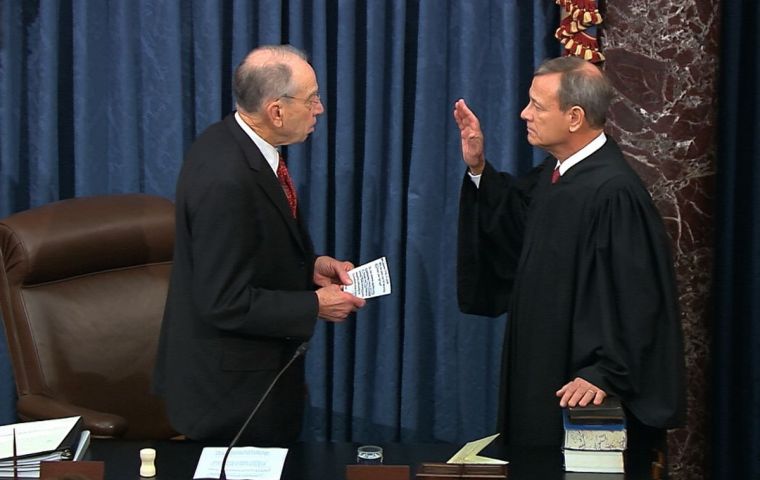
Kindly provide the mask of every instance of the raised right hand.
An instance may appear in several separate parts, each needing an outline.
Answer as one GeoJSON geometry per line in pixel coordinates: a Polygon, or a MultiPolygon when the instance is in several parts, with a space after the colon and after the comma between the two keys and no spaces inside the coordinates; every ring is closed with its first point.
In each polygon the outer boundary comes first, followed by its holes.
{"type": "Polygon", "coordinates": [[[455,102],[453,114],[455,120],[460,131],[463,159],[469,168],[471,173],[477,175],[481,174],[485,166],[484,149],[484,137],[478,119],[472,111],[468,107],[463,99],[460,99],[455,102]]]}

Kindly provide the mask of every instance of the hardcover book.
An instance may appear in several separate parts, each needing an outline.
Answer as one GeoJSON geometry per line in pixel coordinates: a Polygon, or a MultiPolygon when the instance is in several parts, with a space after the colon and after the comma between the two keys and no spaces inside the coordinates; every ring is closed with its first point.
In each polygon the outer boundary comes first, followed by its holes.
{"type": "Polygon", "coordinates": [[[627,445],[627,436],[624,417],[620,422],[612,423],[593,423],[583,424],[570,422],[567,409],[563,410],[564,436],[563,448],[579,450],[615,450],[622,451],[626,449],[627,445]]]}
{"type": "Polygon", "coordinates": [[[615,424],[624,423],[625,419],[625,414],[619,399],[617,397],[607,396],[601,405],[590,404],[584,407],[567,407],[568,419],[571,424],[615,424]]]}
{"type": "Polygon", "coordinates": [[[565,469],[566,472],[608,473],[624,473],[624,457],[622,451],[604,451],[582,450],[576,450],[564,449],[565,469]]]}

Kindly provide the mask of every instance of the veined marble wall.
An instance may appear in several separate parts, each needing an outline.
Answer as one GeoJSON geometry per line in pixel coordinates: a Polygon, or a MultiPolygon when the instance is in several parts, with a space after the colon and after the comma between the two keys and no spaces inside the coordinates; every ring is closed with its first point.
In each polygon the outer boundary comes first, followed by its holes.
{"type": "Polygon", "coordinates": [[[719,33],[719,0],[607,0],[601,5],[604,20],[600,34],[601,47],[606,59],[604,69],[620,94],[612,108],[608,131],[620,144],[628,159],[647,184],[666,222],[673,244],[679,285],[686,354],[688,397],[688,418],[686,427],[669,433],[670,477],[679,480],[696,480],[709,478],[709,445],[707,433],[710,410],[709,403],[710,335],[708,330],[712,313],[711,291],[713,260],[713,198],[715,170],[715,129],[717,110],[716,91],[719,33]]]}

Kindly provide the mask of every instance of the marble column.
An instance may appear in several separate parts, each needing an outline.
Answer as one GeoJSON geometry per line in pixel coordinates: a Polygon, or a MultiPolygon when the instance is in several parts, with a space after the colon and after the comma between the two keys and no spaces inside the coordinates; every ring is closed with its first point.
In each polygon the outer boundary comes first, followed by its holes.
{"type": "Polygon", "coordinates": [[[715,170],[716,87],[719,32],[718,28],[719,6],[716,0],[608,0],[602,5],[603,23],[599,33],[602,51],[606,57],[604,69],[620,93],[612,108],[608,131],[618,140],[629,161],[644,180],[664,218],[673,243],[685,340],[688,394],[688,417],[686,427],[670,432],[668,440],[671,479],[694,480],[709,478],[709,459],[710,447],[706,433],[709,417],[710,324],[712,311],[711,288],[713,257],[713,198],[715,170]]]}

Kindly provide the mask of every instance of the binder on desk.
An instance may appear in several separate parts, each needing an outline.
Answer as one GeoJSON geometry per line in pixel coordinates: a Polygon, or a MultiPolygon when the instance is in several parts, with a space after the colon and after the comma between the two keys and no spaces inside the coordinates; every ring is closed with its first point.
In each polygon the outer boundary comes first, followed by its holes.
{"type": "Polygon", "coordinates": [[[39,478],[40,461],[50,461],[73,460],[81,441],[89,438],[88,431],[82,431],[83,423],[81,416],[56,419],[17,423],[16,424],[0,426],[0,478],[12,478],[16,467],[19,478],[39,478]]]}

